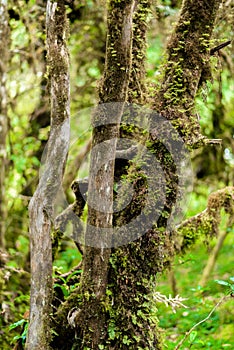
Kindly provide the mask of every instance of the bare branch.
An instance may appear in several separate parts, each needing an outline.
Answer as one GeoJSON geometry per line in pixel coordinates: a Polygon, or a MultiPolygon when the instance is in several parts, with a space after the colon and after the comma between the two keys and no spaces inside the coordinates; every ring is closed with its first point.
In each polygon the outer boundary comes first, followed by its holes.
{"type": "Polygon", "coordinates": [[[210,50],[210,55],[213,55],[220,50],[225,47],[231,44],[231,40],[229,40],[215,47],[210,50]]]}

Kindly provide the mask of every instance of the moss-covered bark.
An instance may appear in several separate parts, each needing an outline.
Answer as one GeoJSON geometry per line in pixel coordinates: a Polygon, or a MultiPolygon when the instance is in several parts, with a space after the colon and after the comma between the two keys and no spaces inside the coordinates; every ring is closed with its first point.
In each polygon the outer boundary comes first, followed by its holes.
{"type": "Polygon", "coordinates": [[[129,86],[128,97],[128,102],[132,103],[141,104],[145,103],[146,99],[146,86],[145,82],[146,74],[145,67],[146,51],[146,47],[147,21],[149,16],[150,10],[151,0],[144,0],[136,1],[134,17],[133,18],[133,29],[132,52],[132,66],[129,86]]]}
{"type": "Polygon", "coordinates": [[[183,253],[189,249],[196,241],[199,238],[203,235],[208,237],[217,236],[219,231],[219,226],[221,222],[221,211],[223,208],[230,218],[229,222],[233,222],[234,214],[234,187],[230,186],[216,192],[212,193],[209,197],[207,205],[207,209],[193,217],[180,224],[177,230],[178,234],[178,241],[180,241],[179,247],[179,251],[183,253]]]}
{"type": "MultiPolygon", "coordinates": [[[[81,284],[59,309],[55,317],[60,335],[53,342],[53,349],[102,349],[109,350],[142,349],[161,350],[163,346],[157,324],[156,309],[153,301],[152,294],[156,287],[156,274],[166,267],[179,247],[176,241],[178,237],[168,224],[175,204],[178,198],[178,178],[175,161],[168,148],[160,141],[160,137],[172,136],[168,130],[160,129],[155,120],[151,119],[153,132],[144,139],[148,147],[160,163],[166,182],[166,192],[164,205],[159,216],[143,236],[123,247],[108,249],[86,247],[81,284]],[[62,339],[68,333],[71,340],[67,345],[62,339]],[[157,137],[157,131],[162,134],[157,137]]],[[[185,0],[178,23],[167,48],[168,61],[164,67],[161,87],[157,92],[154,105],[155,110],[161,113],[174,124],[187,144],[193,146],[201,138],[199,126],[192,113],[196,92],[209,62],[209,41],[220,1],[193,1],[185,0]]],[[[130,101],[144,101],[144,66],[146,19],[149,9],[149,2],[141,1],[134,3],[130,1],[112,1],[109,5],[107,56],[104,76],[99,91],[100,102],[124,102],[128,96],[130,101]],[[124,18],[130,8],[135,10],[133,48],[132,53],[133,61],[131,65],[131,51],[125,51],[127,46],[121,46],[121,34],[126,22],[124,18]],[[125,67],[132,68],[131,75],[125,67]],[[141,79],[140,85],[135,76],[141,79]]],[[[130,181],[134,189],[133,199],[127,209],[108,219],[89,211],[89,222],[94,224],[123,225],[139,213],[144,206],[147,193],[147,178],[134,161],[126,174],[126,181],[130,181]]],[[[95,127],[93,137],[93,144],[97,145],[114,135],[118,136],[118,128],[114,124],[110,127],[95,127]]],[[[110,165],[107,182],[108,186],[113,184],[113,164],[110,165]]],[[[173,138],[173,145],[178,152],[183,152],[180,141],[173,138]]],[[[142,130],[131,130],[129,138],[137,131],[140,138],[144,138],[141,134],[142,130]]],[[[137,230],[146,223],[140,221],[137,230]]],[[[104,123],[106,114],[99,116],[104,123]]],[[[115,173],[116,178],[121,177],[121,170],[119,174],[115,173]]],[[[89,186],[89,195],[93,187],[89,186]]],[[[125,39],[130,39],[129,32],[125,39]]],[[[98,185],[103,183],[101,178],[98,185]]],[[[129,132],[127,125],[125,132],[129,132]]]]}
{"type": "MultiPolygon", "coordinates": [[[[172,231],[168,224],[168,220],[172,213],[172,209],[178,198],[178,179],[176,165],[170,152],[157,138],[159,127],[152,119],[153,132],[149,137],[149,147],[159,161],[162,167],[166,181],[166,199],[164,207],[160,216],[151,229],[147,231],[143,237],[125,246],[112,251],[110,260],[111,266],[109,272],[107,297],[108,302],[106,306],[109,311],[108,332],[109,338],[105,343],[105,348],[112,349],[162,349],[160,334],[157,328],[157,320],[155,316],[155,308],[152,304],[152,293],[155,288],[155,277],[157,273],[166,267],[178,248],[176,233],[172,231]]],[[[199,133],[199,126],[192,113],[196,93],[201,80],[207,78],[203,75],[209,64],[209,42],[220,1],[214,1],[209,4],[203,1],[198,2],[184,1],[179,21],[168,45],[167,51],[168,59],[166,63],[161,87],[157,93],[155,101],[154,108],[173,123],[186,143],[192,146],[202,137],[199,133]]],[[[126,222],[144,206],[144,198],[147,187],[144,180],[140,173],[136,176],[137,168],[133,164],[131,173],[135,173],[135,185],[136,191],[127,213],[123,213],[118,216],[116,224],[120,224],[126,222]]],[[[180,147],[180,142],[175,140],[174,147],[180,147]]],[[[166,136],[166,130],[161,130],[166,136]]],[[[131,177],[127,177],[130,182],[131,177]]]]}
{"type": "MultiPolygon", "coordinates": [[[[69,324],[76,329],[77,339],[73,339],[73,349],[98,349],[98,345],[102,343],[107,336],[106,321],[107,314],[104,305],[108,280],[110,249],[106,248],[105,241],[102,248],[102,237],[96,234],[94,228],[112,227],[113,218],[112,212],[113,192],[107,189],[113,188],[115,162],[114,161],[120,122],[124,103],[127,97],[132,60],[132,23],[135,0],[124,0],[122,1],[110,1],[108,5],[108,25],[105,68],[103,77],[99,87],[99,103],[119,102],[112,105],[113,122],[110,118],[110,111],[104,106],[96,110],[93,116],[93,129],[88,196],[89,207],[88,212],[87,228],[84,239],[86,246],[83,259],[83,271],[77,297],[73,297],[58,311],[57,318],[63,319],[67,304],[71,308],[72,303],[76,308],[69,315],[69,324]],[[100,154],[94,147],[113,139],[117,140],[106,144],[101,155],[103,160],[107,161],[107,167],[100,167],[97,175],[94,171],[99,164],[100,154]],[[103,210],[96,210],[91,206],[96,200],[97,189],[101,193],[102,205],[103,210]]],[[[54,346],[61,349],[65,345],[61,337],[53,342],[54,346]]]]}
{"type": "Polygon", "coordinates": [[[85,241],[86,247],[84,255],[83,270],[81,281],[82,304],[79,311],[76,315],[76,327],[79,327],[82,340],[81,344],[77,344],[76,348],[88,347],[95,349],[102,343],[106,336],[106,313],[103,305],[106,295],[106,290],[108,282],[108,273],[109,267],[110,249],[106,248],[105,240],[101,235],[96,233],[96,229],[110,227],[113,225],[113,216],[111,213],[113,209],[113,192],[108,190],[113,188],[114,177],[115,155],[123,105],[121,104],[126,101],[132,61],[131,55],[132,47],[132,22],[135,0],[125,0],[120,2],[110,1],[108,11],[108,24],[106,58],[103,80],[99,88],[99,103],[118,102],[122,102],[112,106],[111,111],[114,116],[114,120],[110,119],[109,110],[104,107],[99,109],[97,115],[93,116],[94,127],[91,154],[88,193],[88,212],[87,229],[85,235],[85,241]],[[98,169],[98,174],[95,174],[94,168],[100,165],[100,151],[94,149],[100,144],[105,145],[106,140],[108,143],[102,150],[101,158],[107,162],[107,166],[98,169]],[[96,187],[101,197],[101,207],[99,211],[93,207],[93,203],[97,200],[97,194],[96,187]],[[110,144],[109,140],[114,140],[110,144]]]}
{"type": "Polygon", "coordinates": [[[155,109],[172,122],[184,139],[187,145],[193,147],[197,147],[202,144],[203,137],[200,133],[199,121],[193,110],[194,106],[194,100],[198,89],[201,84],[210,78],[210,41],[218,9],[222,1],[218,0],[205,1],[201,0],[195,1],[183,0],[182,8],[178,22],[174,31],[168,43],[166,51],[166,63],[163,69],[162,79],[159,90],[156,92],[155,109]]]}

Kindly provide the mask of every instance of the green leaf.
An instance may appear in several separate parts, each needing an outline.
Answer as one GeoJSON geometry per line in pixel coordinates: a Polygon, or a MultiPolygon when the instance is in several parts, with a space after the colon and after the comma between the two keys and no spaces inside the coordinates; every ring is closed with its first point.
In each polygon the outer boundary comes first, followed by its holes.
{"type": "Polygon", "coordinates": [[[215,280],[215,282],[221,285],[225,285],[226,286],[231,287],[231,284],[228,282],[221,280],[215,280]]]}
{"type": "Polygon", "coordinates": [[[67,283],[74,275],[76,275],[81,274],[82,270],[77,270],[75,271],[68,276],[66,280],[67,283]]]}
{"type": "Polygon", "coordinates": [[[116,336],[115,331],[115,324],[110,324],[108,328],[108,333],[111,340],[114,340],[115,338],[115,334],[116,336]]]}
{"type": "Polygon", "coordinates": [[[54,284],[54,288],[57,287],[61,289],[64,296],[67,297],[69,295],[69,291],[68,291],[67,287],[63,286],[65,285],[54,284]]]}
{"type": "Polygon", "coordinates": [[[14,335],[13,342],[22,338],[21,337],[20,335],[16,335],[15,337],[14,335]]]}
{"type": "Polygon", "coordinates": [[[59,334],[53,329],[51,329],[51,334],[56,335],[54,336],[59,336],[59,334]]]}
{"type": "Polygon", "coordinates": [[[24,319],[22,319],[10,325],[9,328],[11,330],[25,323],[26,322],[28,322],[24,319]]]}
{"type": "Polygon", "coordinates": [[[189,338],[190,338],[190,341],[192,344],[197,336],[197,331],[192,331],[189,338]]]}
{"type": "Polygon", "coordinates": [[[128,339],[129,338],[125,335],[124,334],[123,340],[123,344],[130,345],[131,341],[132,340],[128,339]]]}

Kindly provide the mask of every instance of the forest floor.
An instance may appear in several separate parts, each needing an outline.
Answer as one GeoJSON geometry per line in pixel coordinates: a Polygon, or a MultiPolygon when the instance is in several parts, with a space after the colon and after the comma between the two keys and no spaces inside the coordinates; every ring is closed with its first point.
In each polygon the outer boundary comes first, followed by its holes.
{"type": "MultiPolygon", "coordinates": [[[[177,290],[180,296],[188,299],[183,302],[188,308],[178,308],[176,314],[168,307],[163,304],[158,304],[159,324],[163,331],[165,339],[165,349],[175,349],[175,347],[187,332],[196,324],[207,317],[216,304],[230,291],[226,286],[218,284],[215,280],[223,280],[231,283],[230,278],[234,276],[233,266],[234,264],[234,256],[233,252],[234,246],[233,234],[229,233],[220,252],[214,269],[205,288],[199,287],[199,281],[208,257],[208,250],[214,246],[215,240],[208,249],[202,241],[195,246],[192,252],[180,258],[177,258],[174,264],[175,277],[177,290]]],[[[194,330],[180,348],[182,350],[193,349],[210,349],[214,350],[227,349],[234,349],[234,298],[230,297],[220,304],[208,320],[197,327],[194,330]]],[[[172,294],[172,290],[166,274],[159,277],[159,291],[163,294],[167,295],[172,294]]]]}

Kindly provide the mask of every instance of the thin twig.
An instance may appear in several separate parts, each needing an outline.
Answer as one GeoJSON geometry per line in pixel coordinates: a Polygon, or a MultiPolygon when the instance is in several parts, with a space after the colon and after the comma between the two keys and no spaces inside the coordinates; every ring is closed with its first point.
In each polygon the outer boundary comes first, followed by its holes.
{"type": "Polygon", "coordinates": [[[205,139],[205,144],[216,145],[222,145],[222,139],[205,139]]]}
{"type": "Polygon", "coordinates": [[[215,47],[210,50],[210,55],[213,55],[218,51],[230,44],[231,44],[232,41],[230,40],[227,41],[215,47]]]}
{"type": "Polygon", "coordinates": [[[193,330],[201,324],[205,322],[211,317],[214,312],[229,296],[225,295],[219,301],[213,308],[210,312],[207,317],[195,324],[190,330],[185,333],[185,335],[175,348],[175,350],[181,349],[180,348],[181,346],[192,332],[193,330]]]}

